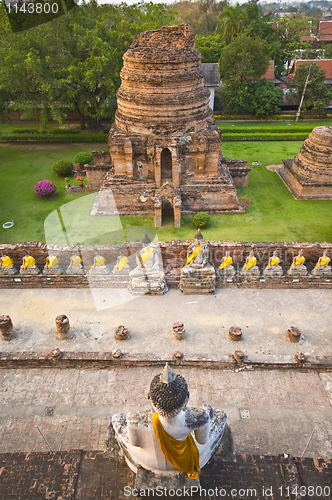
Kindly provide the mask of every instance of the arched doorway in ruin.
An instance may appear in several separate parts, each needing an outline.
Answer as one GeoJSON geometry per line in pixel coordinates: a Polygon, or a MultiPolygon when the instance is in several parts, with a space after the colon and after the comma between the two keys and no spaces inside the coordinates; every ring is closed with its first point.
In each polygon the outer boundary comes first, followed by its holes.
{"type": "Polygon", "coordinates": [[[171,152],[168,148],[164,148],[161,153],[161,185],[168,181],[171,182],[172,180],[172,157],[171,152]]]}

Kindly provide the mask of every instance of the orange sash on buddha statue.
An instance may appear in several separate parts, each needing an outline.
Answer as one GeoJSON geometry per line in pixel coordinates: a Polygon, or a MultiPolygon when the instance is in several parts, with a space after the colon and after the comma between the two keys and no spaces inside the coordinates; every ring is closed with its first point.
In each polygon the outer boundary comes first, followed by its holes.
{"type": "Polygon", "coordinates": [[[167,460],[177,469],[186,473],[189,478],[197,479],[201,472],[199,464],[199,452],[196,444],[190,433],[184,441],[178,441],[167,433],[162,426],[157,412],[154,412],[152,419],[153,428],[161,448],[167,460]]]}

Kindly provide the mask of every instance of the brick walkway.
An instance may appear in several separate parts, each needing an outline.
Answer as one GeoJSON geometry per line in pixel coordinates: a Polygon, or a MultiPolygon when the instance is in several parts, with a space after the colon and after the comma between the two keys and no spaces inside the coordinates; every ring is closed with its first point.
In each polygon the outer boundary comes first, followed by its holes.
{"type": "MultiPolygon", "coordinates": [[[[135,475],[122,460],[105,458],[101,452],[83,452],[79,451],[48,453],[30,453],[0,454],[0,485],[1,499],[12,500],[121,500],[128,498],[135,498],[138,494],[134,491],[135,483],[135,475]]],[[[332,482],[332,460],[307,459],[242,455],[237,455],[237,462],[221,462],[213,457],[203,469],[200,479],[202,494],[197,494],[193,491],[187,491],[185,496],[175,496],[170,490],[167,495],[157,496],[163,500],[174,498],[212,499],[221,497],[234,499],[241,498],[256,500],[285,499],[323,500],[331,498],[332,482]],[[302,495],[291,495],[297,490],[302,495]]],[[[145,496],[153,497],[151,490],[146,490],[145,496]]]]}
{"type": "MultiPolygon", "coordinates": [[[[38,424],[54,451],[64,451],[70,449],[103,450],[108,425],[111,415],[119,411],[128,411],[149,406],[147,395],[151,379],[161,369],[150,367],[103,370],[57,369],[0,369],[0,452],[48,451],[48,447],[36,428],[38,424]]],[[[301,456],[304,450],[307,457],[332,458],[332,374],[312,372],[308,373],[299,370],[279,371],[264,371],[254,370],[238,372],[192,368],[179,368],[173,369],[187,378],[190,394],[190,404],[197,405],[207,403],[225,410],[232,430],[236,453],[271,455],[290,453],[294,456],[301,456]],[[251,419],[240,419],[240,409],[249,409],[251,419]],[[314,433],[308,444],[313,429],[314,433]]]]}

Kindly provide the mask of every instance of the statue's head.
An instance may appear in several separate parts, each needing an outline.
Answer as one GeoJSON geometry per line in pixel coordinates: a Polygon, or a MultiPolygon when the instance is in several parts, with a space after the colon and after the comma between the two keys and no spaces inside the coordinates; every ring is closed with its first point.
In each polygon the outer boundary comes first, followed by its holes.
{"type": "Polygon", "coordinates": [[[323,256],[326,257],[327,255],[327,250],[326,248],[323,252],[323,256]]]}
{"type": "Polygon", "coordinates": [[[302,248],[299,252],[299,256],[303,256],[303,251],[302,248]]]}
{"type": "Polygon", "coordinates": [[[24,256],[28,256],[29,255],[27,251],[27,250],[24,249],[24,256]]]}
{"type": "Polygon", "coordinates": [[[148,396],[151,402],[153,408],[160,416],[168,418],[174,417],[184,410],[188,402],[189,396],[188,387],[184,378],[178,374],[174,374],[167,362],[162,372],[154,377],[151,382],[148,396]]]}
{"type": "Polygon", "coordinates": [[[273,256],[276,257],[278,256],[278,253],[276,249],[273,253],[273,256]]]}
{"type": "Polygon", "coordinates": [[[254,252],[252,249],[249,254],[250,257],[253,257],[254,256],[254,252]]]}
{"type": "Polygon", "coordinates": [[[142,241],[144,247],[150,244],[151,243],[151,239],[148,237],[147,232],[142,240],[142,241]]]}
{"type": "Polygon", "coordinates": [[[226,252],[226,257],[229,257],[230,256],[230,252],[228,249],[226,252]]]}
{"type": "Polygon", "coordinates": [[[194,236],[194,241],[200,244],[201,244],[203,240],[203,236],[200,230],[200,228],[198,228],[197,232],[194,236]]]}

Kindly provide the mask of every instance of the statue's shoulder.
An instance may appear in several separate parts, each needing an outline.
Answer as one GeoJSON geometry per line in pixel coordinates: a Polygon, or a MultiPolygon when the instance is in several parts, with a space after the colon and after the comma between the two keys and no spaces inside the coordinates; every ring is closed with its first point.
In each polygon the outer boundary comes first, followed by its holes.
{"type": "Polygon", "coordinates": [[[200,427],[204,425],[208,422],[210,417],[210,413],[208,409],[206,408],[187,407],[185,411],[185,421],[188,428],[194,429],[200,427]]]}

